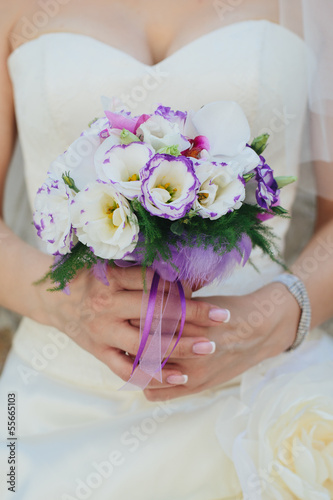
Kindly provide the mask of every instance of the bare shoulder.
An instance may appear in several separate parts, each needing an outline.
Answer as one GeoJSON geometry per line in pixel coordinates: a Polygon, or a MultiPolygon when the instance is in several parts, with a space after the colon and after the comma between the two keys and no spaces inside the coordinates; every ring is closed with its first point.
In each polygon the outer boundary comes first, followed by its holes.
{"type": "Polygon", "coordinates": [[[1,141],[0,142],[1,151],[0,164],[0,218],[2,215],[2,205],[5,181],[15,142],[16,134],[16,130],[14,108],[14,101],[13,90],[7,66],[7,60],[11,50],[10,36],[12,32],[12,27],[19,14],[21,7],[23,7],[23,0],[13,0],[9,2],[5,0],[0,0],[0,65],[1,69],[0,74],[0,111],[1,115],[0,132],[1,141]]]}
{"type": "Polygon", "coordinates": [[[0,23],[2,40],[6,39],[9,46],[10,52],[14,50],[23,44],[37,37],[41,30],[47,30],[48,26],[61,10],[62,6],[66,5],[72,0],[13,0],[9,3],[8,0],[0,0],[0,23]]]}

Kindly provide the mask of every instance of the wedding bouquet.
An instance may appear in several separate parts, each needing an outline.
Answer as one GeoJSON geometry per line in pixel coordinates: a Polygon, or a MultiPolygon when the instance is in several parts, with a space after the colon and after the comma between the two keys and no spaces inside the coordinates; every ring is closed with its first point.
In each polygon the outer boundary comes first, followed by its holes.
{"type": "Polygon", "coordinates": [[[142,312],[144,323],[141,334],[141,343],[133,367],[133,372],[139,364],[141,374],[147,374],[146,381],[153,376],[157,377],[166,362],[165,356],[181,317],[181,324],[177,342],[181,336],[185,318],[185,299],[181,281],[185,281],[192,287],[198,287],[228,276],[237,264],[244,264],[248,261],[252,248],[258,247],[276,261],[272,231],[262,221],[275,215],[283,215],[287,212],[279,205],[280,189],[294,178],[276,178],[262,155],[267,143],[268,135],[259,136],[250,144],[250,126],[241,108],[236,102],[220,101],[207,104],[195,112],[174,111],[160,104],[153,113],[136,116],[125,110],[116,111],[113,105],[109,106],[103,118],[93,120],[85,131],[50,166],[47,179],[38,191],[35,204],[34,221],[38,234],[47,245],[47,251],[56,256],[54,264],[46,276],[55,284],[53,290],[67,290],[67,286],[82,268],[92,269],[97,277],[107,284],[106,265],[138,265],[155,270],[148,301],[142,312]],[[169,290],[168,306],[157,300],[162,291],[160,278],[174,284],[179,294],[177,305],[169,290]],[[172,311],[173,321],[171,326],[167,306],[172,311]]]}

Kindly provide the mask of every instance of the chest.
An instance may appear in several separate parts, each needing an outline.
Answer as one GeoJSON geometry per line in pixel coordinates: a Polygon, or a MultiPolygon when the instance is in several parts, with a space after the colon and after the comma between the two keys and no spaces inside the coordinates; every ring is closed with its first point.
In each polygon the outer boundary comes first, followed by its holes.
{"type": "Polygon", "coordinates": [[[13,23],[14,28],[11,37],[12,50],[20,45],[49,32],[68,32],[86,35],[119,49],[147,65],[153,65],[166,58],[195,39],[220,27],[250,19],[264,19],[278,23],[278,0],[248,0],[227,2],[223,0],[108,0],[62,0],[58,2],[38,2],[31,0],[25,3],[18,16],[13,23]]]}

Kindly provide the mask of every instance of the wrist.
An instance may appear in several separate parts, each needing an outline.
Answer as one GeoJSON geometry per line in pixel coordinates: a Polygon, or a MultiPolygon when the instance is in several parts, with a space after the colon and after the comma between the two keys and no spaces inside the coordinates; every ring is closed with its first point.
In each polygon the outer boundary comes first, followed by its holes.
{"type": "Polygon", "coordinates": [[[24,315],[37,322],[46,325],[53,326],[50,316],[50,297],[57,294],[47,290],[52,286],[49,280],[39,282],[45,275],[48,271],[54,260],[53,256],[38,253],[38,265],[36,265],[29,276],[30,282],[30,288],[28,289],[29,299],[27,302],[27,310],[24,315]]]}
{"type": "Polygon", "coordinates": [[[273,282],[278,282],[283,284],[287,288],[290,293],[296,300],[301,310],[296,337],[293,343],[287,350],[293,350],[300,346],[306,337],[310,330],[311,322],[311,306],[309,298],[306,287],[302,280],[294,274],[284,273],[275,278],[273,282]]]}
{"type": "Polygon", "coordinates": [[[260,318],[264,331],[262,333],[267,336],[267,341],[273,350],[272,357],[289,349],[296,339],[297,333],[302,311],[298,302],[288,289],[283,283],[273,281],[258,290],[252,294],[252,300],[258,323],[260,318]]]}

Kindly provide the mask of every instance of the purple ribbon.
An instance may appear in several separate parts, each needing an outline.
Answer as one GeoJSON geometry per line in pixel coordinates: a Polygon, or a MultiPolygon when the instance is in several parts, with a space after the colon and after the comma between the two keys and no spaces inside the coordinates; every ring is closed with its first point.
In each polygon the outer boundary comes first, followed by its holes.
{"type": "Polygon", "coordinates": [[[164,290],[166,281],[160,278],[159,274],[155,270],[150,290],[147,305],[147,294],[143,293],[143,300],[141,312],[141,331],[142,332],[138,352],[134,361],[131,377],[127,383],[120,390],[134,390],[138,388],[142,390],[148,385],[152,378],[162,382],[162,369],[165,365],[179,342],[183,332],[186,316],[186,300],[184,290],[180,281],[173,282],[169,282],[169,290],[163,307],[165,296],[164,290]],[[181,320],[179,332],[174,345],[169,355],[163,360],[175,335],[179,321],[181,320]]]}
{"type": "Polygon", "coordinates": [[[180,281],[178,279],[176,282],[178,288],[180,300],[181,302],[181,321],[179,333],[175,343],[169,355],[163,362],[161,366],[161,368],[163,368],[169,359],[174,350],[179,342],[185,325],[186,313],[186,300],[184,290],[182,285],[180,281]]]}
{"type": "Polygon", "coordinates": [[[152,283],[150,292],[146,318],[139,347],[136,357],[133,364],[132,375],[133,375],[135,369],[138,365],[147,343],[153,320],[154,313],[156,302],[159,280],[160,282],[160,275],[155,271],[152,283]]]}

